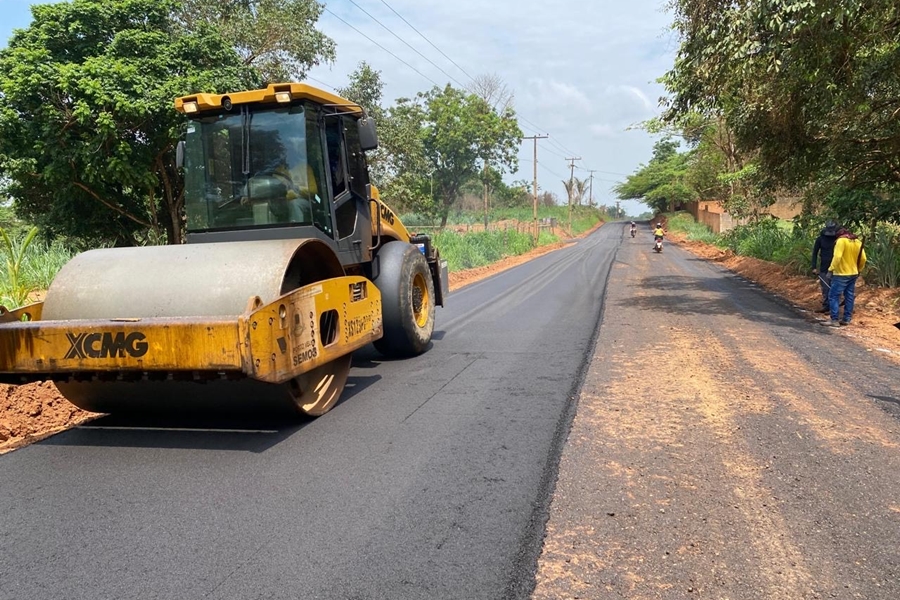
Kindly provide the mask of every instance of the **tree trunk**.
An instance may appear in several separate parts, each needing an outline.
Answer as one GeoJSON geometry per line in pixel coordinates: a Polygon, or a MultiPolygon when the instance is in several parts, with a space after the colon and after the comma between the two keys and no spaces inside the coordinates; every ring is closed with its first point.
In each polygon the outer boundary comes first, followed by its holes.
{"type": "MultiPolygon", "coordinates": [[[[182,219],[183,199],[183,188],[173,183],[173,178],[163,157],[170,149],[166,148],[157,158],[156,162],[158,175],[163,187],[163,194],[166,210],[165,224],[167,243],[171,245],[184,243],[184,231],[182,219]]],[[[155,206],[151,208],[155,210],[155,206]]]]}

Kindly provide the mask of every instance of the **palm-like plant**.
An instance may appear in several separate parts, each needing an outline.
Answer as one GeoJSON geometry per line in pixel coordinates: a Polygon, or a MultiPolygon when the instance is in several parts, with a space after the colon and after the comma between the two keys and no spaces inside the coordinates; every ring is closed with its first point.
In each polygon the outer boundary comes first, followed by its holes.
{"type": "Polygon", "coordinates": [[[5,259],[6,280],[2,282],[3,296],[14,305],[13,308],[23,305],[27,300],[29,294],[32,290],[25,284],[22,277],[24,260],[29,247],[38,232],[37,227],[32,227],[22,239],[13,239],[4,229],[0,227],[0,240],[5,259]]]}

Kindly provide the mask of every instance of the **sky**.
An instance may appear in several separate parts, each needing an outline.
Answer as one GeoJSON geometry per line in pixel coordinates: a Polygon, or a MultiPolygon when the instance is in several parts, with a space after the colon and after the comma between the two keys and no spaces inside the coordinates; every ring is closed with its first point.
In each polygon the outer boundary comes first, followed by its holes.
{"type": "MultiPolygon", "coordinates": [[[[570,158],[576,158],[574,176],[585,179],[594,169],[593,194],[595,203],[611,205],[617,201],[611,188],[651,158],[655,137],[633,126],[658,114],[663,87],[655,81],[671,68],[678,45],[662,0],[456,0],[452,2],[429,0],[329,0],[319,23],[320,30],[337,42],[335,63],[313,68],[308,75],[309,82],[325,89],[346,86],[349,74],[364,60],[382,74],[385,105],[447,83],[463,88],[479,75],[498,75],[514,94],[514,104],[524,135],[550,135],[538,142],[538,186],[566,198],[563,180],[570,176],[570,158]]],[[[14,28],[27,27],[31,19],[29,7],[35,0],[0,0],[0,45],[5,46],[14,28]]],[[[533,141],[525,140],[519,154],[518,172],[506,175],[505,180],[533,180],[533,141]]],[[[642,203],[627,201],[621,204],[629,214],[636,215],[648,210],[642,203]]]]}

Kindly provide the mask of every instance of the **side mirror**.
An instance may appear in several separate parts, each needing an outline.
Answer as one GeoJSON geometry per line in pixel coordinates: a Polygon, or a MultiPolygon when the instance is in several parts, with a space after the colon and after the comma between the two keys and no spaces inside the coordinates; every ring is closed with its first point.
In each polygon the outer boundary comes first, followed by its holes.
{"type": "Polygon", "coordinates": [[[359,138],[361,149],[364,151],[374,150],[378,148],[378,141],[374,119],[365,115],[364,117],[358,120],[359,138]]]}
{"type": "Polygon", "coordinates": [[[180,169],[184,167],[184,161],[185,141],[179,141],[176,146],[176,167],[180,169]]]}

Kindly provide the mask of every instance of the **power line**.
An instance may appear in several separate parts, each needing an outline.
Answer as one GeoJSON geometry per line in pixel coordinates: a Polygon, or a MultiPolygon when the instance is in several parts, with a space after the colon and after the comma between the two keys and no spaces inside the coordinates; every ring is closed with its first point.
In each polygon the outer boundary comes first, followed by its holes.
{"type": "Polygon", "coordinates": [[[608,174],[617,175],[625,177],[629,177],[630,175],[622,173],[617,172],[603,171],[605,170],[588,169],[585,167],[576,167],[582,170],[598,172],[608,174]]]}
{"type": "Polygon", "coordinates": [[[557,152],[552,149],[549,149],[545,147],[544,149],[558,157],[563,158],[565,158],[565,155],[557,152]]]}
{"type": "MultiPolygon", "coordinates": [[[[438,52],[471,80],[475,82],[474,78],[457,63],[437,46],[424,34],[419,30],[394,8],[384,0],[380,0],[383,4],[438,52]]],[[[436,82],[402,59],[376,42],[330,10],[324,7],[328,12],[389,54],[438,87],[436,82]]],[[[357,4],[354,0],[349,1],[397,38],[462,87],[466,87],[391,30],[357,4]]],[[[551,137],[548,141],[565,154],[575,155],[576,153],[551,137]]],[[[539,134],[546,129],[540,127],[520,114],[517,114],[519,119],[535,128],[535,133],[539,134]]]]}
{"type": "Polygon", "coordinates": [[[440,87],[439,84],[427,76],[395,54],[371,38],[326,7],[325,5],[324,10],[364,37],[371,42],[414,71],[424,78],[431,82],[435,86],[440,87]]]}
{"type": "Polygon", "coordinates": [[[460,66],[441,50],[422,33],[407,20],[384,0],[380,0],[381,2],[417,33],[436,50],[449,61],[474,82],[476,80],[470,75],[460,66]]]}
{"type": "MultiPolygon", "coordinates": [[[[564,177],[560,175],[546,166],[544,162],[539,162],[539,168],[543,169],[556,177],[560,178],[560,181],[564,180],[564,177]]],[[[519,159],[519,162],[521,162],[533,164],[534,160],[524,159],[519,159]]]]}
{"type": "MultiPolygon", "coordinates": [[[[413,25],[395,9],[384,0],[380,0],[383,4],[412,29],[445,58],[449,61],[474,82],[476,80],[457,63],[438,47],[426,36],[413,25]]],[[[528,124],[535,128],[534,133],[539,134],[548,130],[540,127],[520,114],[519,113],[518,118],[528,124]]],[[[576,153],[550,137],[549,142],[554,145],[563,152],[570,155],[575,155],[576,153]]],[[[451,77],[455,81],[459,84],[459,81],[451,77]]],[[[444,74],[450,75],[441,69],[444,74]]],[[[349,0],[355,5],[355,1],[349,0]]]]}
{"type": "Polygon", "coordinates": [[[363,8],[353,0],[348,1],[355,6],[374,21],[415,52],[448,77],[459,85],[464,88],[465,86],[455,78],[414,47],[388,27],[363,8]]]}
{"type": "MultiPolygon", "coordinates": [[[[567,154],[575,155],[576,153],[567,148],[553,138],[553,137],[549,138],[550,143],[556,145],[559,149],[567,154]]],[[[538,126],[521,115],[517,115],[521,120],[537,128],[536,132],[544,131],[548,130],[540,128],[538,126]]]]}

